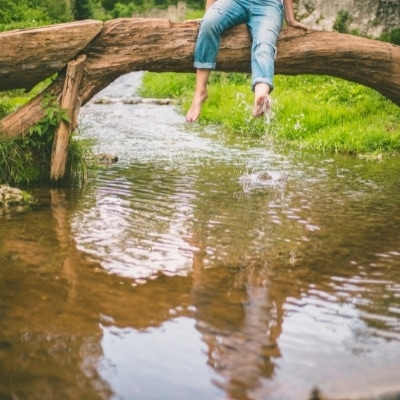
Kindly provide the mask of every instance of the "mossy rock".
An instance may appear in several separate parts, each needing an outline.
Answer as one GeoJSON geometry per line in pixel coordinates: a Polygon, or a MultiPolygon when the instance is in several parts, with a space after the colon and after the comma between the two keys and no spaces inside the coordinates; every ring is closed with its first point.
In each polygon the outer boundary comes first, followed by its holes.
{"type": "Polygon", "coordinates": [[[32,196],[26,192],[19,189],[11,187],[7,185],[0,185],[0,216],[12,213],[16,213],[23,212],[27,211],[34,202],[34,200],[32,196]]]}

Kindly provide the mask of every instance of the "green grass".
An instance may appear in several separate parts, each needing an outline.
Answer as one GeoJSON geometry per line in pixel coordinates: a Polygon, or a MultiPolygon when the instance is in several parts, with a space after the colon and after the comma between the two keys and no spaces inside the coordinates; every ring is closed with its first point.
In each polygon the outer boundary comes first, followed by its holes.
{"type": "Polygon", "coordinates": [[[203,10],[205,9],[197,10],[188,9],[185,17],[187,21],[188,20],[197,19],[201,19],[204,15],[205,11],[203,10]]]}
{"type": "MultiPolygon", "coordinates": [[[[199,123],[219,125],[224,132],[238,135],[267,136],[277,142],[290,144],[296,147],[324,152],[334,152],[350,154],[377,153],[389,155],[400,155],[400,108],[377,92],[361,85],[328,76],[276,76],[273,96],[273,107],[272,118],[268,124],[263,118],[255,119],[251,117],[253,94],[250,90],[250,79],[248,75],[219,73],[213,72],[211,77],[208,89],[210,98],[204,103],[199,123]]],[[[146,73],[140,90],[141,96],[156,97],[170,97],[178,99],[182,114],[189,108],[195,82],[195,74],[174,74],[146,73]]]]}
{"type": "MultiPolygon", "coordinates": [[[[50,173],[50,163],[55,130],[58,123],[64,114],[56,102],[51,106],[49,102],[46,106],[47,113],[52,113],[44,117],[42,121],[32,128],[32,131],[23,138],[20,137],[0,140],[0,183],[23,185],[30,183],[48,182],[50,173]]],[[[79,183],[85,179],[87,172],[87,164],[85,160],[86,155],[90,153],[90,144],[81,140],[77,141],[73,134],[68,150],[68,160],[66,168],[66,181],[73,183],[79,183]]],[[[24,104],[48,86],[52,82],[52,77],[36,85],[28,94],[21,89],[0,93],[0,119],[24,104]]]]}
{"type": "MultiPolygon", "coordinates": [[[[250,90],[250,77],[244,74],[222,73],[211,73],[209,88],[209,97],[204,104],[199,123],[217,125],[225,135],[238,135],[267,138],[269,142],[288,145],[302,149],[331,153],[386,155],[400,155],[400,108],[373,90],[357,84],[326,76],[276,76],[273,97],[273,110],[271,119],[268,124],[264,118],[256,119],[251,116],[253,94],[250,90]]],[[[28,149],[28,145],[33,143],[37,146],[38,140],[27,140],[0,141],[0,182],[19,183],[42,181],[48,178],[51,141],[43,141],[41,149],[28,149]]],[[[189,108],[195,83],[195,73],[145,73],[139,94],[145,97],[177,99],[182,115],[189,108]]],[[[48,85],[49,81],[40,84],[28,94],[21,90],[0,93],[0,118],[17,108],[48,85]]],[[[81,173],[85,174],[84,153],[88,151],[85,145],[72,141],[69,160],[75,165],[70,171],[76,170],[81,164],[81,173]]]]}
{"type": "Polygon", "coordinates": [[[294,141],[297,145],[315,150],[333,152],[340,152],[353,154],[377,152],[390,153],[400,153],[400,108],[375,91],[361,85],[330,77],[303,76],[299,77],[286,77],[278,76],[275,93],[277,118],[277,138],[294,141]]]}
{"type": "MultiPolygon", "coordinates": [[[[35,134],[24,138],[17,138],[0,141],[0,184],[19,185],[24,185],[38,183],[45,183],[49,182],[51,156],[53,136],[47,141],[35,134]]],[[[69,144],[65,177],[64,181],[74,185],[79,185],[86,180],[88,172],[88,166],[87,157],[91,155],[91,151],[92,143],[81,140],[76,140],[74,134],[69,144]]]]}
{"type": "Polygon", "coordinates": [[[12,91],[0,92],[0,118],[2,118],[10,113],[27,102],[27,97],[26,93],[22,90],[14,90],[12,91]]]}
{"type": "Polygon", "coordinates": [[[24,89],[18,89],[0,92],[0,119],[14,111],[26,103],[37,95],[50,85],[52,81],[56,78],[56,75],[53,76],[39,83],[27,93],[24,89]]]}

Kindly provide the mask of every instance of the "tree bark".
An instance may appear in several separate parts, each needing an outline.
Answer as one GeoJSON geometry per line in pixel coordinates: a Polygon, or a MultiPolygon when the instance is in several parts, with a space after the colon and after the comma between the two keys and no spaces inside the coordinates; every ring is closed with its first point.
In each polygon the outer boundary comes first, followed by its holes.
{"type": "Polygon", "coordinates": [[[53,25],[32,29],[23,29],[0,33],[0,91],[22,88],[29,90],[42,81],[63,69],[69,61],[76,57],[79,52],[86,47],[103,28],[103,22],[92,20],[53,25]]]}
{"type": "Polygon", "coordinates": [[[51,180],[56,181],[64,177],[68,151],[68,147],[71,133],[75,124],[77,113],[79,113],[80,103],[78,99],[78,94],[83,72],[84,64],[87,56],[81,55],[77,59],[70,62],[67,69],[61,101],[61,108],[65,109],[71,122],[63,121],[60,122],[55,134],[52,151],[50,178],[51,180]]]}
{"type": "MultiPolygon", "coordinates": [[[[130,18],[112,20],[105,23],[100,33],[83,48],[78,50],[88,56],[79,95],[83,105],[119,76],[132,71],[177,72],[194,72],[193,63],[193,54],[200,21],[171,22],[165,19],[130,18]]],[[[278,39],[278,54],[275,66],[276,73],[289,75],[308,74],[321,74],[335,76],[365,85],[378,91],[400,106],[400,46],[351,35],[321,31],[303,31],[299,29],[284,27],[278,39]]],[[[250,73],[250,60],[251,38],[245,25],[239,25],[228,31],[223,36],[217,61],[217,70],[231,72],[250,73]]],[[[40,108],[42,94],[29,103],[0,121],[0,137],[11,137],[23,134],[44,115],[40,108]]],[[[36,81],[40,75],[43,79],[48,76],[52,63],[45,58],[50,55],[39,42],[35,50],[37,54],[36,63],[29,64],[36,81]]],[[[20,69],[9,82],[9,87],[17,88],[19,84],[18,76],[24,77],[25,85],[30,87],[28,74],[24,73],[24,61],[19,60],[17,53],[13,62],[20,69]]],[[[54,94],[61,94],[63,74],[46,90],[54,94]]],[[[64,30],[63,42],[68,41],[68,36],[64,30]]],[[[0,77],[5,73],[0,62],[0,77]]],[[[48,32],[59,30],[56,24],[48,32]]],[[[21,35],[29,35],[33,32],[21,31],[21,35]]],[[[2,44],[2,37],[0,33],[0,47],[2,44]]],[[[80,23],[74,23],[74,29],[80,23]]]]}

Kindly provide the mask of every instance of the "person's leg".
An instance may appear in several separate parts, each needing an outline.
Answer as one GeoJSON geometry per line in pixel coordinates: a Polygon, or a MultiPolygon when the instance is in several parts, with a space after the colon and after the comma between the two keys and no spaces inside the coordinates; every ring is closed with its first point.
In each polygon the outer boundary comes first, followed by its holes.
{"type": "Polygon", "coordinates": [[[248,24],[252,37],[251,65],[252,73],[252,89],[255,93],[253,114],[256,118],[261,116],[271,107],[271,100],[269,94],[273,89],[274,65],[276,53],[276,43],[282,25],[284,13],[283,5],[281,0],[251,0],[251,15],[248,24]]]}
{"type": "Polygon", "coordinates": [[[207,11],[201,23],[198,37],[196,43],[194,58],[194,66],[196,69],[196,84],[191,106],[186,115],[187,122],[195,122],[200,115],[202,104],[208,98],[207,87],[208,80],[211,70],[215,70],[217,55],[219,48],[222,33],[226,30],[237,24],[245,22],[245,9],[242,4],[241,0],[217,0],[207,11]]]}
{"type": "Polygon", "coordinates": [[[186,122],[195,122],[200,115],[203,102],[207,99],[208,95],[207,88],[208,79],[211,71],[210,69],[197,69],[196,74],[196,83],[195,90],[192,101],[191,106],[186,114],[186,122]]]}

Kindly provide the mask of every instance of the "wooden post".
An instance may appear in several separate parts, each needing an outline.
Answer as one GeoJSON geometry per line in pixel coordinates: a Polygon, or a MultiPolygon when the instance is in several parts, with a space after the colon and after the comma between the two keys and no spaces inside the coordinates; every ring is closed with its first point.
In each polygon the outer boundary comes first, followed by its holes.
{"type": "Polygon", "coordinates": [[[61,101],[61,108],[66,110],[66,112],[71,122],[63,121],[60,122],[55,134],[52,151],[50,178],[51,180],[56,181],[64,177],[68,151],[68,147],[71,133],[76,125],[76,119],[78,115],[80,106],[80,101],[78,97],[80,84],[83,76],[84,66],[86,59],[86,55],[81,55],[75,60],[69,62],[65,78],[61,101]]]}

